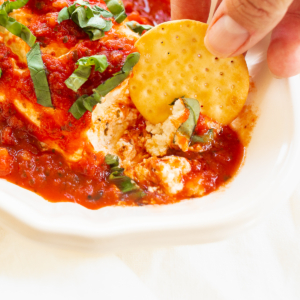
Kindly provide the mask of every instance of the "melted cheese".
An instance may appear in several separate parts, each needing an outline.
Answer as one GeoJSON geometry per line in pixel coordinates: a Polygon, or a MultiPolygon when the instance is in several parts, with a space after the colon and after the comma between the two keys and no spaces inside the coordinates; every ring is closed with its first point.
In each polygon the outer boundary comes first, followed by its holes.
{"type": "Polygon", "coordinates": [[[171,156],[167,156],[162,158],[157,158],[153,157],[145,160],[143,163],[135,165],[125,171],[127,175],[131,177],[135,180],[148,186],[152,187],[159,186],[162,191],[170,195],[174,195],[182,191],[184,186],[183,181],[183,177],[191,171],[191,167],[187,159],[182,157],[171,156]]]}

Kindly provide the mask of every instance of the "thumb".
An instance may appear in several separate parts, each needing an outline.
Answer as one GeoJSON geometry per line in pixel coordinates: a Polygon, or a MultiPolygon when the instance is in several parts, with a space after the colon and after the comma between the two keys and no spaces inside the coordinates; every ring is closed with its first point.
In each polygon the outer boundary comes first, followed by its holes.
{"type": "Polygon", "coordinates": [[[279,23],[286,13],[289,6],[294,0],[224,0],[217,10],[206,34],[205,43],[209,51],[218,56],[225,57],[236,56],[245,52],[264,37],[279,23]]]}

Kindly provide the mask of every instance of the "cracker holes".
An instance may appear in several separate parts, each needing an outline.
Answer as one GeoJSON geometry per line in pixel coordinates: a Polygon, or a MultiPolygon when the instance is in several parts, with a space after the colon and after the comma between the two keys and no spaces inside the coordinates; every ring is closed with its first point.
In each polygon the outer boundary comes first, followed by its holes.
{"type": "Polygon", "coordinates": [[[222,72],[220,72],[220,76],[223,76],[225,74],[222,72]]]}
{"type": "Polygon", "coordinates": [[[196,43],[194,42],[197,42],[196,38],[194,38],[193,37],[192,42],[196,43]]]}
{"type": "Polygon", "coordinates": [[[204,71],[209,72],[209,69],[207,68],[204,69],[206,70],[204,71]]]}
{"type": "Polygon", "coordinates": [[[202,57],[201,54],[198,54],[197,57],[200,58],[202,57]]]}

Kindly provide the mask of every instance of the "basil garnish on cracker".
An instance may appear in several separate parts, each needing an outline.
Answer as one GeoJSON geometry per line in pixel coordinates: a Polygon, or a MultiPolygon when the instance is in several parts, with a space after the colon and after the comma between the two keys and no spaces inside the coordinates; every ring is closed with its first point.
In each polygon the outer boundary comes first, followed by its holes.
{"type": "Polygon", "coordinates": [[[207,143],[213,141],[214,137],[214,129],[210,129],[203,135],[199,136],[197,135],[193,135],[191,138],[191,145],[193,145],[199,143],[207,143]]]}
{"type": "Polygon", "coordinates": [[[176,144],[176,139],[180,137],[181,136],[185,137],[189,142],[193,134],[199,118],[200,114],[200,106],[198,100],[189,98],[182,98],[183,102],[185,106],[189,111],[189,116],[187,120],[180,126],[175,134],[174,140],[176,144]]]}
{"type": "Polygon", "coordinates": [[[51,96],[49,87],[44,66],[41,54],[40,47],[39,43],[36,43],[26,55],[27,61],[28,66],[33,83],[35,92],[37,99],[37,103],[43,106],[48,107],[53,107],[51,100],[51,96]]]}

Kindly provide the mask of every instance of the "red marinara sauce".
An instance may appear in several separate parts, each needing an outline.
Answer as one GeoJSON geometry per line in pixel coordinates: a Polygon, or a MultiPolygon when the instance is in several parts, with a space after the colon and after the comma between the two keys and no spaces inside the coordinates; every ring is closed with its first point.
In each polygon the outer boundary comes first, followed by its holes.
{"type": "MultiPolygon", "coordinates": [[[[79,96],[85,94],[91,94],[93,89],[120,70],[128,54],[135,51],[133,42],[116,36],[113,30],[100,40],[91,42],[86,34],[73,22],[68,20],[58,24],[56,20],[60,8],[53,6],[51,0],[40,1],[30,0],[25,7],[35,15],[29,27],[42,47],[55,43],[73,50],[61,60],[50,53],[42,55],[47,72],[47,77],[56,114],[50,114],[37,104],[32,81],[26,65],[4,44],[0,44],[0,67],[3,73],[0,82],[0,91],[5,91],[6,101],[0,101],[0,177],[38,194],[52,202],[73,202],[78,203],[90,209],[96,209],[110,205],[127,205],[164,204],[173,203],[187,197],[184,191],[174,197],[151,192],[140,200],[118,192],[112,184],[108,182],[109,168],[104,161],[103,155],[94,153],[89,144],[85,145],[81,135],[91,124],[91,113],[87,112],[81,119],[77,120],[67,111],[79,96]],[[105,54],[110,65],[104,73],[92,72],[88,80],[76,93],[66,87],[64,82],[75,70],[77,59],[96,54],[105,54]],[[12,102],[17,98],[27,99],[39,112],[40,127],[35,126],[17,111],[12,102]],[[84,158],[77,162],[70,162],[54,149],[44,150],[40,142],[48,142],[54,140],[65,153],[73,153],[80,145],[84,150],[84,158]],[[14,73],[13,58],[20,70],[25,72],[14,73]]],[[[216,137],[212,149],[201,153],[188,153],[172,150],[168,153],[188,158],[193,169],[188,176],[192,177],[201,172],[204,176],[205,194],[211,193],[236,174],[243,158],[244,149],[236,133],[225,125],[216,137]]],[[[156,24],[170,20],[170,0],[125,0],[124,4],[130,20],[134,20],[146,24],[156,24]]],[[[196,130],[196,134],[202,135],[207,130],[200,117],[196,130]]],[[[134,131],[145,130],[145,121],[141,119],[134,131]]],[[[93,0],[89,3],[105,7],[105,4],[93,0]]]]}

